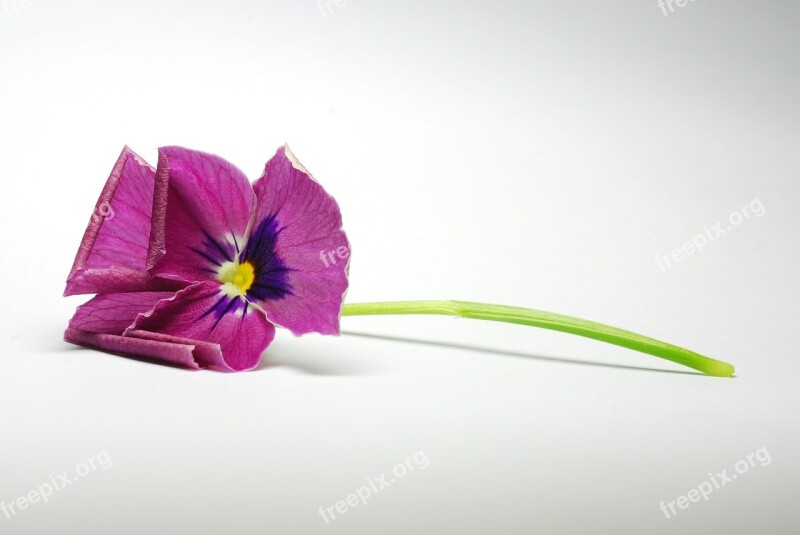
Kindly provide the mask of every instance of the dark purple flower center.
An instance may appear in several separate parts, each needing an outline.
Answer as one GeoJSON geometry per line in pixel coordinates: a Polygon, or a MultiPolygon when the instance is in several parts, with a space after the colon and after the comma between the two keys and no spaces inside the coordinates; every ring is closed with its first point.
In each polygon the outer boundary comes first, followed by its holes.
{"type": "Polygon", "coordinates": [[[276,241],[283,229],[273,215],[264,219],[252,232],[243,250],[239,251],[239,244],[234,237],[232,244],[218,241],[207,234],[203,250],[191,249],[212,266],[203,270],[215,273],[222,286],[222,293],[211,308],[205,312],[204,316],[213,313],[218,321],[226,314],[242,310],[243,315],[247,313],[246,299],[253,301],[264,301],[280,299],[288,295],[292,295],[292,288],[288,281],[289,270],[276,253],[276,241]]]}
{"type": "Polygon", "coordinates": [[[282,229],[273,215],[264,219],[252,233],[239,260],[242,264],[248,262],[254,267],[254,281],[246,292],[247,297],[259,300],[281,299],[287,295],[292,295],[292,290],[288,280],[289,270],[275,252],[275,247],[277,239],[282,229]]]}

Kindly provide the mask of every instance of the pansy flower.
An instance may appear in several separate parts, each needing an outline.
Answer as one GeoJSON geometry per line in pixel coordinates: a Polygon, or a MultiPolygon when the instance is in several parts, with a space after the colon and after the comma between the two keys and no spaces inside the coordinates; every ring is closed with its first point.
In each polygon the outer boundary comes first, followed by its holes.
{"type": "Polygon", "coordinates": [[[337,203],[307,172],[287,147],[280,148],[253,185],[238,168],[218,156],[177,147],[161,148],[156,170],[126,147],[123,151],[102,192],[68,278],[65,295],[96,293],[94,298],[78,308],[64,336],[67,341],[120,353],[156,358],[187,367],[234,371],[254,369],[275,334],[276,324],[299,336],[306,333],[339,334],[339,314],[348,284],[349,247],[337,203]],[[113,218],[100,215],[102,206],[113,218]]]}
{"type": "Polygon", "coordinates": [[[266,165],[263,175],[252,185],[240,170],[218,156],[176,147],[161,148],[156,169],[125,147],[99,198],[70,273],[65,294],[97,293],[92,300],[78,308],[65,334],[65,340],[114,352],[149,357],[192,368],[238,371],[254,368],[275,335],[275,325],[283,326],[298,336],[306,333],[339,334],[339,315],[431,314],[495,321],[539,327],[590,338],[663,358],[714,376],[731,377],[735,371],[732,365],[671,344],[608,325],[540,310],[460,301],[410,301],[343,304],[350,251],[337,204],[284,146],[266,165]]]}

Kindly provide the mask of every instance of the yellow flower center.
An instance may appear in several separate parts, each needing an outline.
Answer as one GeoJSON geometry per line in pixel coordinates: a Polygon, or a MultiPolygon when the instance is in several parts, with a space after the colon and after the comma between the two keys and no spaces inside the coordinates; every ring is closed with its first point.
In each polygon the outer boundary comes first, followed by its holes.
{"type": "Polygon", "coordinates": [[[255,280],[255,269],[251,262],[247,261],[243,263],[233,262],[227,262],[222,265],[218,271],[217,280],[223,284],[223,291],[231,297],[245,295],[247,291],[251,288],[255,280]]]}

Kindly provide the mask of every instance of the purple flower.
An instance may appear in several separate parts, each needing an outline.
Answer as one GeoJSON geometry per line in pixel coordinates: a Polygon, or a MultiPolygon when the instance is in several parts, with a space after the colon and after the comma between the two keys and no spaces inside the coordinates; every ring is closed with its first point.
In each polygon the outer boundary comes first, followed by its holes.
{"type": "Polygon", "coordinates": [[[349,248],[336,201],[310,176],[287,147],[281,147],[265,167],[263,175],[252,185],[239,169],[218,156],[176,147],[160,148],[157,170],[125,147],[100,196],[68,278],[65,295],[96,293],[95,297],[77,309],[64,336],[67,341],[120,353],[146,356],[189,367],[233,371],[249,370],[257,366],[263,352],[275,336],[275,323],[298,335],[313,332],[338,335],[341,307],[348,284],[347,275],[349,248]]]}

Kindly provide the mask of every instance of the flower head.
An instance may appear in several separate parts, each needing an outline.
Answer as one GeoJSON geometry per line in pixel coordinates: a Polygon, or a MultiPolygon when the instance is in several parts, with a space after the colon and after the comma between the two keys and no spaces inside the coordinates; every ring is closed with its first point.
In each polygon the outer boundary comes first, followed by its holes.
{"type": "Polygon", "coordinates": [[[92,217],[67,282],[65,294],[92,293],[99,294],[77,310],[65,335],[66,340],[118,352],[148,356],[191,367],[238,371],[254,368],[274,336],[276,324],[298,335],[308,333],[339,334],[339,315],[347,285],[349,247],[336,201],[312,178],[287,147],[281,147],[265,167],[264,173],[253,185],[239,169],[218,156],[177,147],[160,148],[158,166],[154,169],[125,147],[97,203],[114,211],[115,218],[92,217]],[[338,256],[327,256],[328,251],[336,251],[338,256]]]}

